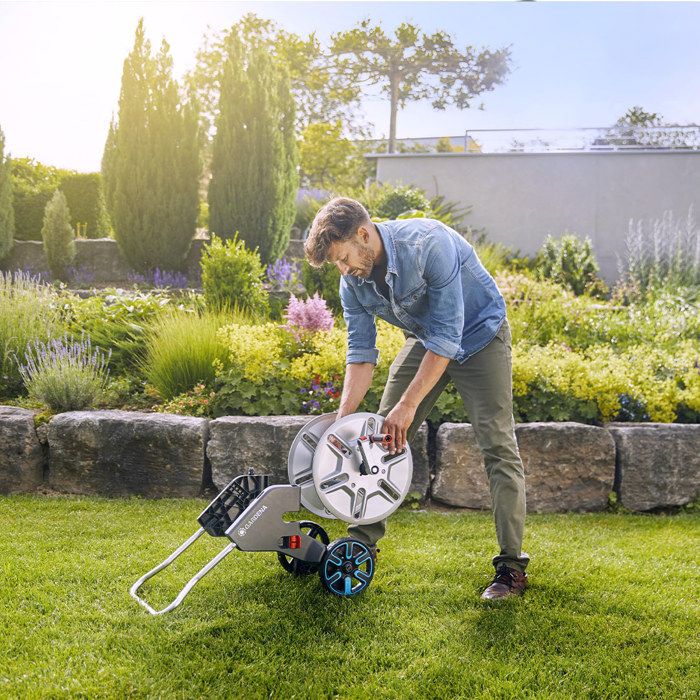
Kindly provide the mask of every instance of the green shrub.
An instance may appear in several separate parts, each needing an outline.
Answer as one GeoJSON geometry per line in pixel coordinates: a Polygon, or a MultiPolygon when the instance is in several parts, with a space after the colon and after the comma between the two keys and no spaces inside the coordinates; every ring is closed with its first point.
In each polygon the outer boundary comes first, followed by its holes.
{"type": "Polygon", "coordinates": [[[22,392],[23,384],[15,356],[21,356],[29,342],[42,341],[60,334],[63,330],[57,294],[50,286],[40,283],[38,279],[21,272],[11,273],[0,272],[0,395],[10,397],[22,392]]]}
{"type": "Polygon", "coordinates": [[[184,392],[191,391],[198,384],[213,385],[215,374],[213,361],[225,359],[227,347],[217,334],[219,328],[231,321],[231,315],[223,312],[207,312],[199,314],[177,309],[169,309],[158,316],[148,327],[145,334],[146,350],[141,366],[141,371],[149,383],[166,399],[170,400],[184,392]]]}
{"type": "Polygon", "coordinates": [[[541,279],[549,279],[571,290],[577,295],[587,293],[597,296],[603,296],[607,291],[605,284],[597,275],[599,268],[592,251],[591,242],[587,236],[583,242],[575,235],[566,234],[557,240],[548,235],[538,254],[538,262],[536,268],[537,276],[541,279]]]}
{"type": "Polygon", "coordinates": [[[342,315],[342,306],[339,293],[340,273],[336,265],[327,263],[319,268],[312,267],[305,258],[302,262],[302,282],[309,296],[313,296],[317,292],[326,302],[335,315],[342,315]]]}
{"type": "Polygon", "coordinates": [[[47,342],[36,341],[28,346],[24,354],[26,364],[19,364],[19,370],[30,397],[41,402],[54,412],[81,410],[91,407],[101,395],[106,385],[109,371],[107,366],[109,361],[110,353],[104,354],[99,347],[93,352],[89,335],[86,340],[82,334],[80,342],[76,342],[72,335],[65,334],[61,339],[53,339],[47,342]]]}
{"type": "Polygon", "coordinates": [[[637,302],[624,306],[598,300],[585,296],[578,296],[551,281],[538,281],[525,275],[501,271],[496,277],[496,282],[506,301],[514,342],[543,345],[553,342],[564,343],[573,349],[584,349],[593,345],[604,344],[620,350],[633,346],[646,344],[671,350],[680,339],[695,340],[700,336],[700,318],[696,306],[670,293],[659,293],[655,299],[647,303],[637,302]]]}
{"type": "Polygon", "coordinates": [[[85,238],[95,238],[108,237],[110,233],[110,224],[106,206],[102,182],[102,175],[98,173],[76,173],[62,177],[60,183],[60,189],[65,195],[71,215],[70,223],[85,238]]]}
{"type": "Polygon", "coordinates": [[[155,291],[146,292],[109,288],[95,295],[83,299],[71,293],[67,293],[62,297],[61,310],[63,320],[69,331],[77,333],[85,329],[95,344],[112,351],[110,366],[112,375],[139,374],[139,361],[144,357],[146,346],[145,330],[148,324],[165,310],[177,304],[185,308],[193,308],[193,300],[189,297],[175,299],[163,292],[155,291]]]}
{"type": "Polygon", "coordinates": [[[72,173],[70,171],[44,165],[29,158],[13,158],[11,162],[11,177],[13,185],[13,203],[16,240],[42,240],[41,231],[46,206],[59,186],[62,178],[72,173]]]}
{"type": "Polygon", "coordinates": [[[235,308],[251,315],[264,316],[269,313],[268,295],[263,285],[265,270],[262,264],[257,250],[249,251],[236,232],[233,239],[223,241],[216,234],[212,234],[211,243],[203,246],[201,262],[203,292],[207,305],[213,309],[235,308]]]}
{"type": "Polygon", "coordinates": [[[49,267],[55,277],[65,280],[67,276],[67,269],[73,262],[76,254],[75,243],[75,233],[70,224],[70,214],[65,196],[61,191],[56,191],[46,207],[43,225],[41,232],[47,261],[49,267]]]}

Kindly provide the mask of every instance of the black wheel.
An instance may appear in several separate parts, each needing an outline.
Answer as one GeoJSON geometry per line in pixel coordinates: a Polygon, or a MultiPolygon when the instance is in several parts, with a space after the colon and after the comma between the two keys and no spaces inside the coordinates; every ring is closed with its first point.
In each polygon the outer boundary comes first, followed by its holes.
{"type": "MultiPolygon", "coordinates": [[[[308,562],[277,552],[278,560],[285,570],[296,575],[305,575],[315,573],[320,569],[320,562],[308,562]]],[[[301,521],[299,524],[302,533],[321,541],[324,545],[328,545],[330,541],[329,537],[325,530],[319,525],[312,521],[301,521]]]]}
{"type": "Polygon", "coordinates": [[[326,553],[321,563],[319,574],[324,588],[332,594],[343,597],[348,597],[356,595],[362,592],[370,585],[374,572],[374,560],[368,546],[362,542],[353,538],[342,538],[328,545],[326,553]]]}

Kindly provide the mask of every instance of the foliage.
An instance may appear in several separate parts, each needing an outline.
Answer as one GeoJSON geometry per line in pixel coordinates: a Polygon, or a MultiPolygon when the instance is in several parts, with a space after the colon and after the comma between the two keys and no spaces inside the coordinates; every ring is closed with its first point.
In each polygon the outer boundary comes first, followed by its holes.
{"type": "Polygon", "coordinates": [[[213,361],[225,359],[227,348],[217,332],[231,319],[230,314],[219,312],[194,313],[179,309],[167,309],[149,324],[145,334],[146,352],[140,365],[143,377],[168,401],[183,393],[193,390],[198,384],[213,385],[215,375],[213,361]]]}
{"type": "Polygon", "coordinates": [[[525,275],[503,271],[496,276],[497,284],[506,301],[514,343],[546,345],[550,342],[564,343],[573,349],[582,350],[593,345],[607,345],[616,350],[622,350],[639,345],[656,346],[671,352],[679,340],[697,341],[700,334],[700,316],[695,305],[667,292],[648,302],[642,301],[623,306],[604,302],[584,295],[577,297],[571,292],[550,281],[538,281],[525,275]]]}
{"type": "Polygon", "coordinates": [[[381,90],[390,100],[390,114],[389,153],[394,151],[397,111],[411,101],[430,99],[434,109],[444,110],[450,103],[459,109],[468,108],[472,98],[503,83],[507,73],[510,52],[508,48],[492,51],[486,49],[478,54],[469,46],[461,53],[449,33],[443,30],[427,35],[416,26],[405,22],[397,27],[393,38],[386,35],[380,25],[372,26],[371,19],[365,18],[353,29],[332,35],[331,60],[336,72],[343,75],[350,84],[381,85],[381,90]]]}
{"type": "Polygon", "coordinates": [[[60,184],[62,178],[71,174],[71,171],[56,168],[52,166],[48,166],[29,158],[12,158],[11,163],[11,175],[13,194],[13,205],[16,240],[41,240],[41,232],[45,208],[60,184]]]}
{"type": "MultiPolygon", "coordinates": [[[[146,351],[146,342],[145,331],[148,324],[176,302],[164,293],[156,291],[144,292],[111,288],[107,288],[99,293],[83,299],[71,293],[66,293],[61,297],[60,310],[62,319],[69,331],[77,333],[84,329],[91,337],[93,342],[112,351],[111,364],[112,376],[131,374],[139,375],[139,361],[146,351]]],[[[185,309],[185,303],[181,301],[181,305],[185,309]]]]}
{"type": "Polygon", "coordinates": [[[153,407],[157,412],[170,413],[200,417],[212,417],[211,408],[214,399],[216,395],[214,391],[208,389],[206,383],[198,383],[189,391],[184,392],[180,394],[163,404],[157,404],[153,407]]]}
{"type": "MultiPolygon", "coordinates": [[[[339,328],[316,332],[298,341],[283,328],[272,323],[259,325],[232,324],[219,330],[230,351],[226,363],[217,363],[216,397],[213,402],[213,415],[235,414],[256,415],[313,413],[337,409],[345,366],[346,332],[339,328]]],[[[378,326],[378,343],[380,357],[372,387],[363,404],[376,410],[388,373],[388,367],[403,342],[403,333],[380,320],[378,326]]]]}
{"type": "Polygon", "coordinates": [[[21,355],[29,342],[37,340],[43,341],[60,334],[62,327],[57,293],[49,285],[40,283],[37,278],[20,271],[13,273],[0,271],[0,396],[14,396],[22,390],[22,379],[13,357],[21,355]]]}
{"type": "Polygon", "coordinates": [[[15,229],[13,202],[13,196],[11,172],[11,161],[9,155],[5,156],[5,137],[1,128],[0,131],[0,262],[7,256],[12,249],[15,229]]]}
{"type": "Polygon", "coordinates": [[[332,123],[339,119],[343,121],[349,133],[358,136],[368,131],[357,122],[361,112],[357,106],[360,90],[358,85],[334,73],[324,55],[324,51],[314,32],[306,38],[279,28],[273,21],[261,18],[252,13],[248,13],[224,31],[205,37],[204,46],[197,54],[197,66],[187,76],[188,85],[201,105],[201,122],[205,133],[210,133],[215,121],[225,65],[230,56],[230,37],[239,37],[248,51],[259,48],[267,52],[274,60],[277,68],[289,72],[291,90],[296,108],[295,131],[300,135],[308,124],[324,122],[332,123]]]}
{"type": "Polygon", "coordinates": [[[233,238],[225,241],[213,233],[210,243],[203,246],[201,260],[203,294],[207,304],[211,309],[235,308],[253,315],[267,315],[269,308],[268,294],[263,285],[265,270],[261,262],[257,249],[253,251],[247,249],[244,241],[239,240],[237,231],[233,238]]]}
{"type": "Polygon", "coordinates": [[[65,194],[67,203],[71,214],[71,224],[80,235],[85,238],[95,238],[108,237],[110,232],[110,225],[102,183],[102,175],[98,173],[77,173],[63,176],[60,183],[60,190],[65,194]]]}
{"type": "Polygon", "coordinates": [[[287,248],[295,213],[295,200],[298,184],[297,162],[298,155],[294,126],[294,107],[287,71],[275,64],[267,51],[259,46],[247,51],[242,37],[232,33],[228,39],[228,56],[222,76],[218,118],[216,122],[208,197],[210,231],[224,238],[231,238],[236,230],[249,246],[258,248],[263,262],[268,263],[278,259],[287,248]]]}
{"type": "Polygon", "coordinates": [[[74,261],[76,253],[75,244],[75,233],[70,223],[70,214],[65,195],[58,189],[47,205],[45,210],[43,226],[41,231],[44,249],[49,267],[55,277],[65,280],[67,276],[67,268],[74,261]]]}
{"type": "Polygon", "coordinates": [[[318,294],[325,299],[328,305],[336,315],[342,314],[342,305],[339,292],[340,280],[340,273],[336,265],[326,264],[318,268],[311,266],[305,258],[302,262],[302,282],[308,294],[318,294]]]}
{"type": "Polygon", "coordinates": [[[349,189],[363,187],[367,176],[367,168],[366,161],[358,144],[343,136],[343,125],[340,119],[331,123],[325,122],[308,124],[303,131],[299,146],[302,184],[309,187],[330,189],[340,192],[349,189]]]}
{"type": "Polygon", "coordinates": [[[577,295],[587,293],[602,297],[607,291],[607,287],[597,275],[599,268],[592,251],[591,242],[588,236],[583,242],[574,234],[564,234],[558,240],[548,235],[538,254],[538,262],[536,266],[536,273],[539,278],[552,280],[564,287],[570,289],[577,295]]]}
{"type": "Polygon", "coordinates": [[[28,344],[25,353],[26,365],[19,363],[19,370],[30,397],[39,400],[54,412],[81,410],[91,407],[104,389],[109,375],[108,364],[111,352],[106,355],[97,347],[93,353],[89,334],[86,340],[82,333],[80,342],[76,342],[73,337],[66,333],[62,338],[52,339],[47,342],[36,341],[28,344]]]}
{"type": "Polygon", "coordinates": [[[111,129],[103,156],[104,174],[107,184],[107,197],[112,199],[114,233],[122,255],[139,272],[157,266],[171,270],[179,269],[189,251],[195,232],[198,213],[198,179],[200,170],[197,113],[193,104],[180,98],[178,83],[172,79],[172,59],[165,39],[155,59],[151,55],[151,44],[145,38],[142,18],[136,30],[134,46],[124,63],[116,135],[111,129]]]}
{"type": "Polygon", "coordinates": [[[635,224],[630,220],[626,240],[626,260],[618,260],[618,266],[623,282],[630,289],[634,288],[638,296],[644,297],[662,290],[683,290],[686,297],[693,299],[700,297],[700,227],[696,226],[692,204],[684,221],[676,220],[672,211],[665,211],[661,219],[653,220],[648,230],[640,220],[635,224]]]}
{"type": "Polygon", "coordinates": [[[302,233],[308,229],[320,208],[326,204],[332,197],[331,193],[326,192],[322,190],[316,190],[305,188],[298,190],[296,201],[296,212],[294,226],[302,233]]]}

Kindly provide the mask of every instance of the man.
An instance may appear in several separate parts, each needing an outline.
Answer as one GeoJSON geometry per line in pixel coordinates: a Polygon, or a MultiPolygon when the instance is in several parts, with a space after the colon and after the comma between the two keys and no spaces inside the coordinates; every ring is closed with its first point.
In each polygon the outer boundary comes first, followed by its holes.
{"type": "MultiPolygon", "coordinates": [[[[503,297],[469,243],[454,230],[435,220],[422,218],[372,223],[366,209],[356,200],[339,197],[330,201],[316,215],[305,243],[305,254],[311,265],[318,267],[330,261],[341,271],[340,294],[348,332],[347,365],[338,418],[355,412],[370,386],[377,357],[375,315],[403,329],[407,341],[392,365],[378,412],[385,417],[383,431],[394,436],[393,451],[400,451],[412,438],[451,379],[462,397],[484,460],[489,481],[500,553],[492,559],[497,575],[481,597],[493,601],[524,592],[529,555],[521,552],[525,515],[524,473],[515,437],[512,402],[511,338],[503,297]]],[[[348,527],[348,533],[374,547],[386,530],[386,519],[376,524],[348,527]]]]}

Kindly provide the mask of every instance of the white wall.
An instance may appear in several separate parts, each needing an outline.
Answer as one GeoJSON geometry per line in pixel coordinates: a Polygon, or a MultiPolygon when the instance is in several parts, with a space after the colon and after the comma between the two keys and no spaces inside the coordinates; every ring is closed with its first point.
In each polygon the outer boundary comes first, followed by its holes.
{"type": "Polygon", "coordinates": [[[429,195],[442,194],[447,200],[474,207],[464,221],[476,228],[485,228],[489,240],[511,246],[524,254],[534,254],[548,234],[558,237],[566,230],[590,238],[604,278],[611,283],[618,277],[616,253],[624,257],[626,236],[630,219],[640,220],[660,219],[665,210],[673,210],[674,216],[684,218],[693,203],[696,222],[700,222],[700,152],[696,151],[660,151],[611,152],[467,154],[377,154],[377,179],[381,182],[412,184],[425,190],[429,195]]]}

